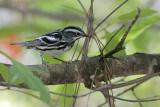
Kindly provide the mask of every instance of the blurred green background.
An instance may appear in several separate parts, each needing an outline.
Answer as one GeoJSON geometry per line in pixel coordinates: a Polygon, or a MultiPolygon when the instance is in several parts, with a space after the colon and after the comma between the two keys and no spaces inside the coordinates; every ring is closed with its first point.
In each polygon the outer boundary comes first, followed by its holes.
{"type": "MultiPolygon", "coordinates": [[[[54,30],[62,28],[67,26],[74,25],[81,27],[85,24],[83,28],[86,33],[86,28],[87,22],[84,23],[85,16],[83,11],[77,0],[0,0],[0,49],[8,54],[20,62],[24,64],[30,65],[35,64],[40,64],[41,60],[38,52],[33,50],[27,50],[23,47],[15,46],[11,46],[8,44],[15,42],[19,42],[33,39],[46,33],[54,30]]],[[[104,45],[106,42],[122,24],[128,25],[133,19],[131,15],[135,16],[135,14],[127,15],[127,13],[131,13],[133,11],[137,12],[137,7],[144,9],[144,13],[130,33],[125,43],[126,47],[125,51],[116,55],[132,54],[137,52],[141,52],[154,54],[160,52],[160,24],[159,20],[160,20],[159,14],[160,10],[160,0],[130,0],[117,11],[97,30],[97,35],[104,45]],[[125,14],[128,16],[121,16],[125,14]]],[[[48,107],[50,106],[37,99],[20,92],[13,91],[9,90],[0,91],[1,96],[0,107],[48,107]]],[[[120,0],[94,0],[94,5],[95,25],[97,25],[101,20],[121,3],[124,1],[120,0]]],[[[151,80],[143,84],[135,90],[139,98],[144,98],[160,94],[159,78],[154,78],[151,80]]],[[[89,107],[95,107],[105,101],[101,93],[97,92],[90,96],[89,107]]],[[[89,52],[88,56],[92,57],[98,55],[99,51],[97,46],[94,40],[90,44],[89,52]]],[[[113,40],[107,48],[110,50],[113,49],[120,39],[126,28],[123,29],[113,40]]],[[[129,107],[139,107],[138,103],[132,103],[120,101],[116,100],[115,104],[118,107],[128,106],[129,107]]],[[[71,59],[75,49],[75,45],[71,50],[62,55],[57,57],[67,61],[71,59]]],[[[87,97],[77,99],[76,107],[86,106],[87,102],[87,97]]],[[[76,59],[84,43],[84,39],[82,38],[79,43],[78,48],[74,57],[74,61],[76,59]]],[[[63,85],[58,86],[48,86],[51,91],[61,92],[63,89],[63,85]]],[[[155,102],[143,103],[144,107],[158,106],[160,103],[160,101],[155,102]]],[[[61,63],[53,59],[50,56],[44,55],[46,62],[55,63],[61,63]]],[[[73,94],[75,86],[75,84],[71,84],[67,86],[68,93],[73,94]]],[[[119,97],[131,99],[135,99],[132,93],[127,93],[119,97]]],[[[90,0],[81,0],[85,7],[88,11],[90,4],[90,0]]],[[[7,63],[12,63],[2,55],[0,55],[0,62],[7,63]]],[[[64,97],[60,97],[57,107],[61,106],[62,107],[64,106],[64,97]]],[[[80,92],[78,93],[88,92],[88,90],[81,83],[80,92]]],[[[73,99],[66,98],[66,106],[70,107],[73,99]]],[[[52,104],[55,105],[57,100],[58,100],[58,96],[52,96],[52,104]]],[[[124,88],[112,90],[115,94],[119,92],[124,90],[124,88]]],[[[138,77],[134,76],[132,77],[128,77],[127,80],[129,80],[138,77]]],[[[30,93],[37,94],[29,90],[24,90],[30,93]]],[[[2,89],[5,87],[0,87],[2,89]]],[[[115,81],[116,79],[112,80],[115,81]]]]}

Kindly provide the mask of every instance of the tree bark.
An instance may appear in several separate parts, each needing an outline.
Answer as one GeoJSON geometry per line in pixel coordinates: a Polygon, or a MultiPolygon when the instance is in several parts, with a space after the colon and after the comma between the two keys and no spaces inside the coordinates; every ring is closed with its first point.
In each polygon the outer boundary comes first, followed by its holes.
{"type": "MultiPolygon", "coordinates": [[[[76,60],[69,63],[56,64],[38,65],[29,65],[29,66],[41,69],[45,72],[38,74],[39,73],[33,71],[33,73],[41,79],[45,85],[55,85],[69,83],[75,83],[79,82],[83,83],[88,84],[92,82],[92,78],[94,75],[95,74],[95,70],[97,70],[96,76],[95,78],[99,80],[97,81],[105,81],[105,77],[103,73],[104,69],[104,64],[103,62],[99,62],[100,56],[94,56],[96,57],[87,58],[85,63],[79,60],[76,60]]],[[[115,59],[107,58],[106,61],[110,70],[110,78],[112,79],[116,77],[121,77],[134,75],[147,74],[155,73],[160,72],[160,55],[158,54],[149,54],[141,53],[137,53],[132,55],[116,56],[117,59],[115,59]]],[[[11,65],[7,64],[3,64],[9,69],[11,65]]],[[[0,81],[4,81],[2,77],[0,76],[0,81]]]]}

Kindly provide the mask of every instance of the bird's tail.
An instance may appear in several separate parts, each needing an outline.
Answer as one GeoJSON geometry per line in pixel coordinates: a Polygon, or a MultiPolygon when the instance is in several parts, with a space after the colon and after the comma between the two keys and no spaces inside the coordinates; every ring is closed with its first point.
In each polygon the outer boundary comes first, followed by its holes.
{"type": "Polygon", "coordinates": [[[26,41],[24,42],[12,43],[9,45],[19,45],[26,46],[30,46],[30,41],[26,41]]]}

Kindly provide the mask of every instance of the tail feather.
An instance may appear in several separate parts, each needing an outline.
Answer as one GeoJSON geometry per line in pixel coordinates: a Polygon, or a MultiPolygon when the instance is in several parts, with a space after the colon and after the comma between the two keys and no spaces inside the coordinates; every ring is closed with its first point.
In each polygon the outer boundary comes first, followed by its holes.
{"type": "Polygon", "coordinates": [[[30,46],[30,41],[28,41],[24,42],[14,43],[9,44],[12,45],[19,45],[26,46],[30,46]]]}
{"type": "Polygon", "coordinates": [[[46,44],[44,43],[40,40],[38,39],[34,39],[34,40],[22,42],[16,43],[12,43],[9,45],[20,45],[30,47],[40,46],[46,44]]]}

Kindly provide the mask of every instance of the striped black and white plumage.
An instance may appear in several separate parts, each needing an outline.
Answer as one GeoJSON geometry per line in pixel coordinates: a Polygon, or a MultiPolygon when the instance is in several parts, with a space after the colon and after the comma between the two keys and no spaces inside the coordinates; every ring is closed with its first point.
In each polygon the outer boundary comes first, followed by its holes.
{"type": "Polygon", "coordinates": [[[88,37],[82,29],[76,26],[70,26],[57,30],[55,30],[46,34],[43,35],[33,40],[29,41],[22,42],[18,43],[11,43],[11,45],[20,45],[25,46],[29,49],[34,49],[40,51],[42,62],[43,63],[44,63],[43,59],[42,54],[46,54],[52,56],[53,58],[58,55],[62,54],[72,48],[76,40],[77,40],[82,37],[88,37]]]}

